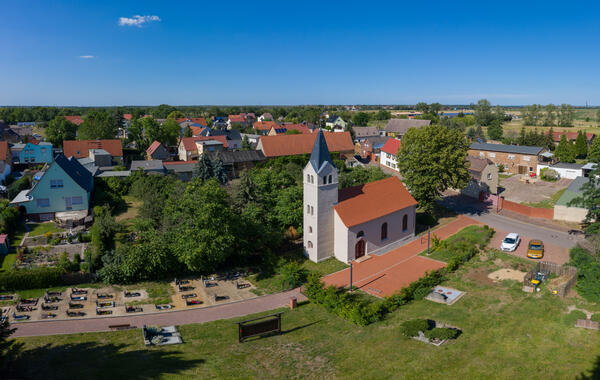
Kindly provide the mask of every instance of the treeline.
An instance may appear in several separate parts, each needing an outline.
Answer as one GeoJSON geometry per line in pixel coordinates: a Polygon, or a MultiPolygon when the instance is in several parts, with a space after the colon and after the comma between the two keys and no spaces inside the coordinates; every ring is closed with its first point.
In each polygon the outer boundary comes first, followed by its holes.
{"type": "Polygon", "coordinates": [[[564,104],[557,106],[553,104],[549,104],[545,106],[538,104],[532,104],[534,105],[525,106],[522,111],[522,116],[525,126],[548,126],[571,127],[573,126],[574,118],[574,107],[568,104],[564,104]]]}

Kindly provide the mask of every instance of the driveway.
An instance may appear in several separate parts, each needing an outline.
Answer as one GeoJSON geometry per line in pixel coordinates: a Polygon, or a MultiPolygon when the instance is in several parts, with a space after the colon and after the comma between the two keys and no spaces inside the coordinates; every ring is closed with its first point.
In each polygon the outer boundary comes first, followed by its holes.
{"type": "Polygon", "coordinates": [[[508,200],[519,203],[524,202],[535,203],[546,200],[559,191],[568,187],[573,180],[562,178],[556,182],[548,182],[540,180],[537,180],[537,182],[528,184],[520,180],[521,175],[514,175],[510,177],[500,180],[500,187],[505,189],[499,194],[508,200]]]}
{"type": "MultiPolygon", "coordinates": [[[[533,238],[524,235],[517,230],[508,231],[496,229],[496,232],[491,241],[489,247],[499,249],[502,241],[509,232],[518,232],[521,238],[521,242],[515,252],[507,252],[508,254],[518,256],[533,261],[539,261],[539,259],[533,259],[527,258],[526,252],[529,241],[533,239],[533,238]]],[[[559,246],[547,241],[542,240],[544,243],[545,252],[544,253],[543,261],[548,261],[563,265],[569,261],[569,248],[559,246]]]]}

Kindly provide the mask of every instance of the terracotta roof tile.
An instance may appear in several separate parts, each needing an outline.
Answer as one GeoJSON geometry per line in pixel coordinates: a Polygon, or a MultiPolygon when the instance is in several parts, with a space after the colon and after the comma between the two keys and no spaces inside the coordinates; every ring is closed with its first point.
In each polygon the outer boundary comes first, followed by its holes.
{"type": "MultiPolygon", "coordinates": [[[[566,134],[566,137],[568,141],[573,141],[577,140],[578,132],[568,132],[556,131],[554,132],[553,133],[553,141],[558,142],[559,142],[563,134],[566,134]]],[[[592,140],[595,136],[595,135],[596,134],[587,132],[588,133],[584,133],[585,136],[588,142],[592,140]]],[[[546,132],[546,136],[548,133],[550,132],[546,132]]]]}
{"type": "Polygon", "coordinates": [[[253,128],[257,131],[269,131],[272,127],[276,128],[280,128],[283,127],[279,124],[273,121],[258,121],[253,123],[253,128]]]}
{"type": "Polygon", "coordinates": [[[88,157],[89,154],[88,149],[104,149],[113,157],[122,157],[123,155],[121,139],[105,139],[103,140],[67,140],[63,141],[63,152],[66,157],[70,157],[81,158],[88,157]]]}
{"type": "Polygon", "coordinates": [[[339,203],[333,207],[346,227],[352,227],[381,217],[406,208],[417,205],[416,201],[408,191],[399,178],[395,176],[388,178],[358,186],[339,190],[338,197],[339,203]]]}
{"type": "Polygon", "coordinates": [[[198,136],[194,137],[187,137],[182,139],[181,141],[186,151],[197,151],[196,141],[202,141],[215,140],[223,143],[224,147],[228,148],[229,146],[226,139],[226,136],[198,136]]]}
{"type": "Polygon", "coordinates": [[[192,133],[192,136],[199,136],[205,128],[194,126],[190,126],[190,129],[192,133]]]}
{"type": "Polygon", "coordinates": [[[72,123],[73,123],[79,126],[80,125],[82,124],[84,120],[80,117],[82,116],[64,116],[65,118],[66,119],[72,123]]]}
{"type": "MultiPolygon", "coordinates": [[[[281,156],[305,154],[311,153],[318,133],[312,133],[310,134],[304,134],[265,136],[261,136],[258,146],[267,158],[281,156]]],[[[324,132],[325,139],[330,152],[336,152],[345,153],[354,151],[354,146],[349,132],[324,132]]]]}
{"type": "Polygon", "coordinates": [[[228,118],[231,123],[242,123],[246,122],[246,119],[241,115],[229,115],[228,118]]]}
{"type": "Polygon", "coordinates": [[[146,152],[148,155],[152,155],[156,150],[157,149],[162,145],[160,142],[155,140],[147,149],[146,152]]]}
{"type": "Polygon", "coordinates": [[[8,157],[8,142],[6,141],[0,141],[0,160],[8,160],[10,161],[8,157]]]}
{"type": "Polygon", "coordinates": [[[398,151],[401,147],[401,141],[397,139],[391,138],[389,138],[382,147],[381,150],[383,152],[394,155],[394,156],[397,155],[398,151]]]}

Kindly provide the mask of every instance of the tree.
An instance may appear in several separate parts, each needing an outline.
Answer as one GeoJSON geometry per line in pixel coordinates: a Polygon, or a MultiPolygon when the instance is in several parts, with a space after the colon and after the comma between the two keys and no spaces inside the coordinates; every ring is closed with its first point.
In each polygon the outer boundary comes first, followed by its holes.
{"type": "Polygon", "coordinates": [[[368,124],[370,117],[369,119],[369,115],[365,112],[359,112],[355,114],[354,114],[352,118],[352,121],[354,125],[361,126],[365,126],[368,124]]]}
{"type": "Polygon", "coordinates": [[[178,110],[174,110],[168,114],[167,119],[171,119],[184,118],[185,116],[186,115],[182,112],[178,110]]]}
{"type": "Polygon", "coordinates": [[[582,207],[588,210],[586,217],[586,222],[588,225],[586,232],[590,235],[598,235],[600,238],[600,165],[590,173],[588,182],[581,186],[582,195],[570,201],[568,205],[573,207],[573,205],[582,207]]]}
{"type": "Polygon", "coordinates": [[[89,139],[114,139],[117,135],[119,126],[116,123],[114,118],[105,111],[93,111],[88,114],[84,121],[79,128],[79,138],[84,140],[89,139]]]}
{"type": "Polygon", "coordinates": [[[429,106],[427,103],[423,102],[420,102],[415,105],[415,110],[424,113],[422,114],[429,113],[429,106]]]}
{"type": "Polygon", "coordinates": [[[478,123],[483,126],[487,126],[494,120],[494,116],[492,110],[491,103],[486,99],[480,99],[475,107],[475,117],[478,123]]]}
{"type": "Polygon", "coordinates": [[[166,145],[171,146],[176,145],[179,139],[181,132],[181,126],[175,120],[171,118],[166,120],[161,127],[161,137],[160,135],[161,140],[157,140],[166,145]]]}
{"type": "Polygon", "coordinates": [[[562,127],[571,127],[573,126],[574,114],[574,109],[571,105],[567,104],[562,104],[559,109],[558,116],[558,125],[562,127]]]}
{"type": "Polygon", "coordinates": [[[198,163],[195,168],[194,173],[194,177],[200,179],[204,181],[208,180],[214,177],[213,167],[211,162],[207,155],[204,152],[199,158],[198,163]]]}
{"type": "MultiPolygon", "coordinates": [[[[193,134],[190,126],[189,125],[185,128],[184,132],[184,136],[182,137],[193,137],[193,134]]],[[[243,136],[246,137],[247,139],[247,136],[243,136]]]]}
{"type": "Polygon", "coordinates": [[[96,250],[96,255],[102,255],[115,248],[115,234],[120,230],[120,226],[111,214],[109,206],[96,206],[94,209],[94,223],[91,229],[91,244],[96,250]]]}
{"type": "Polygon", "coordinates": [[[566,132],[561,137],[560,141],[554,152],[554,157],[560,160],[561,162],[570,163],[575,161],[576,155],[575,147],[572,143],[568,141],[566,137],[566,132]]]}
{"type": "Polygon", "coordinates": [[[598,109],[596,113],[596,120],[600,125],[600,109],[598,109]]]}
{"type": "Polygon", "coordinates": [[[555,149],[554,140],[554,132],[553,127],[550,127],[547,134],[544,135],[545,137],[543,146],[547,148],[547,149],[551,151],[555,149]]]}
{"type": "Polygon", "coordinates": [[[14,340],[9,340],[9,337],[17,330],[10,327],[8,311],[0,310],[0,373],[2,373],[6,368],[9,362],[13,360],[17,354],[21,346],[14,344],[14,340]]]}
{"type": "MultiPolygon", "coordinates": [[[[301,134],[303,133],[296,129],[290,129],[285,132],[286,135],[292,135],[301,134]]],[[[243,136],[246,137],[247,139],[247,136],[243,136]]]]}
{"type": "MultiPolygon", "coordinates": [[[[391,117],[391,112],[386,110],[380,110],[376,113],[375,118],[377,120],[389,120],[391,117]]],[[[599,114],[600,116],[600,113],[599,114]]],[[[599,120],[600,122],[600,119],[599,120]]]]}
{"type": "Polygon", "coordinates": [[[241,150],[251,150],[252,148],[247,135],[244,135],[242,139],[241,148],[241,150]]]}
{"type": "Polygon", "coordinates": [[[500,122],[497,118],[496,120],[492,121],[488,127],[487,132],[489,138],[493,140],[501,140],[503,136],[503,129],[501,121],[500,122]]]}
{"type": "Polygon", "coordinates": [[[409,128],[402,141],[402,147],[397,155],[398,168],[406,185],[421,207],[428,211],[432,209],[435,199],[444,191],[450,188],[460,189],[466,186],[470,178],[465,165],[465,161],[469,145],[460,131],[437,125],[432,125],[422,128],[409,128]]]}
{"type": "Polygon", "coordinates": [[[525,107],[523,113],[524,125],[529,126],[534,126],[539,124],[541,118],[541,114],[542,106],[538,104],[533,104],[525,107]]]}
{"type": "Polygon", "coordinates": [[[556,121],[556,110],[557,110],[556,106],[552,104],[548,104],[545,108],[545,113],[542,124],[545,126],[551,126],[555,125],[556,121]]]}
{"type": "Polygon", "coordinates": [[[172,112],[178,110],[174,107],[166,104],[161,104],[153,110],[152,111],[152,116],[158,119],[165,119],[172,112]]]}
{"type": "Polygon", "coordinates": [[[586,138],[584,134],[581,130],[579,130],[578,135],[575,142],[575,151],[577,158],[581,159],[586,158],[588,151],[588,147],[586,138]]]}
{"type": "Polygon", "coordinates": [[[143,118],[135,118],[131,123],[129,127],[128,126],[129,141],[134,143],[137,149],[141,151],[145,151],[149,145],[144,133],[143,118]]]}
{"type": "Polygon", "coordinates": [[[216,159],[211,162],[213,174],[216,180],[221,184],[226,184],[228,181],[227,171],[219,154],[218,153],[216,159]]]}
{"type": "Polygon", "coordinates": [[[591,162],[600,163],[600,137],[596,137],[593,141],[589,149],[588,154],[588,160],[591,162]]]}
{"type": "Polygon", "coordinates": [[[9,200],[5,199],[0,199],[0,233],[12,235],[17,229],[20,223],[20,216],[19,212],[17,208],[9,205],[9,200]]]}
{"type": "Polygon", "coordinates": [[[56,147],[62,147],[63,141],[66,140],[74,140],[77,135],[77,125],[69,121],[63,116],[58,116],[50,121],[47,126],[45,130],[46,135],[49,141],[56,147]]]}
{"type": "Polygon", "coordinates": [[[429,106],[429,113],[433,114],[433,115],[437,116],[442,109],[442,105],[440,103],[436,102],[435,103],[431,103],[429,106]]]}
{"type": "Polygon", "coordinates": [[[280,227],[284,230],[292,226],[300,233],[302,233],[303,213],[303,189],[299,186],[293,186],[281,190],[277,196],[276,203],[274,210],[276,219],[280,222],[280,227]]]}

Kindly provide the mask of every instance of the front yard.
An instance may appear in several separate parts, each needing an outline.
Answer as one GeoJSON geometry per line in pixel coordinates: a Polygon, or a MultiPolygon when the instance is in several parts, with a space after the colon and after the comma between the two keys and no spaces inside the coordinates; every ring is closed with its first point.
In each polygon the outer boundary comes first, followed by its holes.
{"type": "MultiPolygon", "coordinates": [[[[600,354],[596,331],[575,329],[566,317],[568,305],[581,304],[574,298],[561,299],[546,292],[530,294],[521,291],[521,283],[511,280],[495,282],[486,276],[499,268],[523,269],[527,262],[516,257],[498,253],[477,256],[454,273],[443,285],[465,291],[465,295],[454,305],[448,306],[424,300],[414,301],[389,314],[384,321],[361,328],[328,312],[322,307],[307,303],[292,311],[283,308],[283,335],[251,340],[242,344],[237,343],[237,329],[232,320],[181,326],[180,331],[185,343],[178,346],[147,349],[143,344],[139,330],[17,339],[24,345],[22,353],[14,368],[27,377],[36,378],[41,372],[49,379],[80,376],[84,369],[87,378],[351,378],[466,378],[573,378],[599,370],[597,365],[600,354]],[[462,334],[456,340],[439,347],[403,337],[398,329],[402,322],[413,318],[427,318],[460,327],[462,334]]],[[[251,315],[236,320],[250,319],[251,315]]]]}
{"type": "Polygon", "coordinates": [[[536,204],[549,204],[558,191],[565,190],[570,184],[574,180],[563,178],[555,182],[549,182],[539,179],[534,183],[526,183],[521,180],[522,175],[514,175],[507,178],[501,179],[499,185],[503,189],[500,194],[507,200],[519,203],[536,204]]]}

